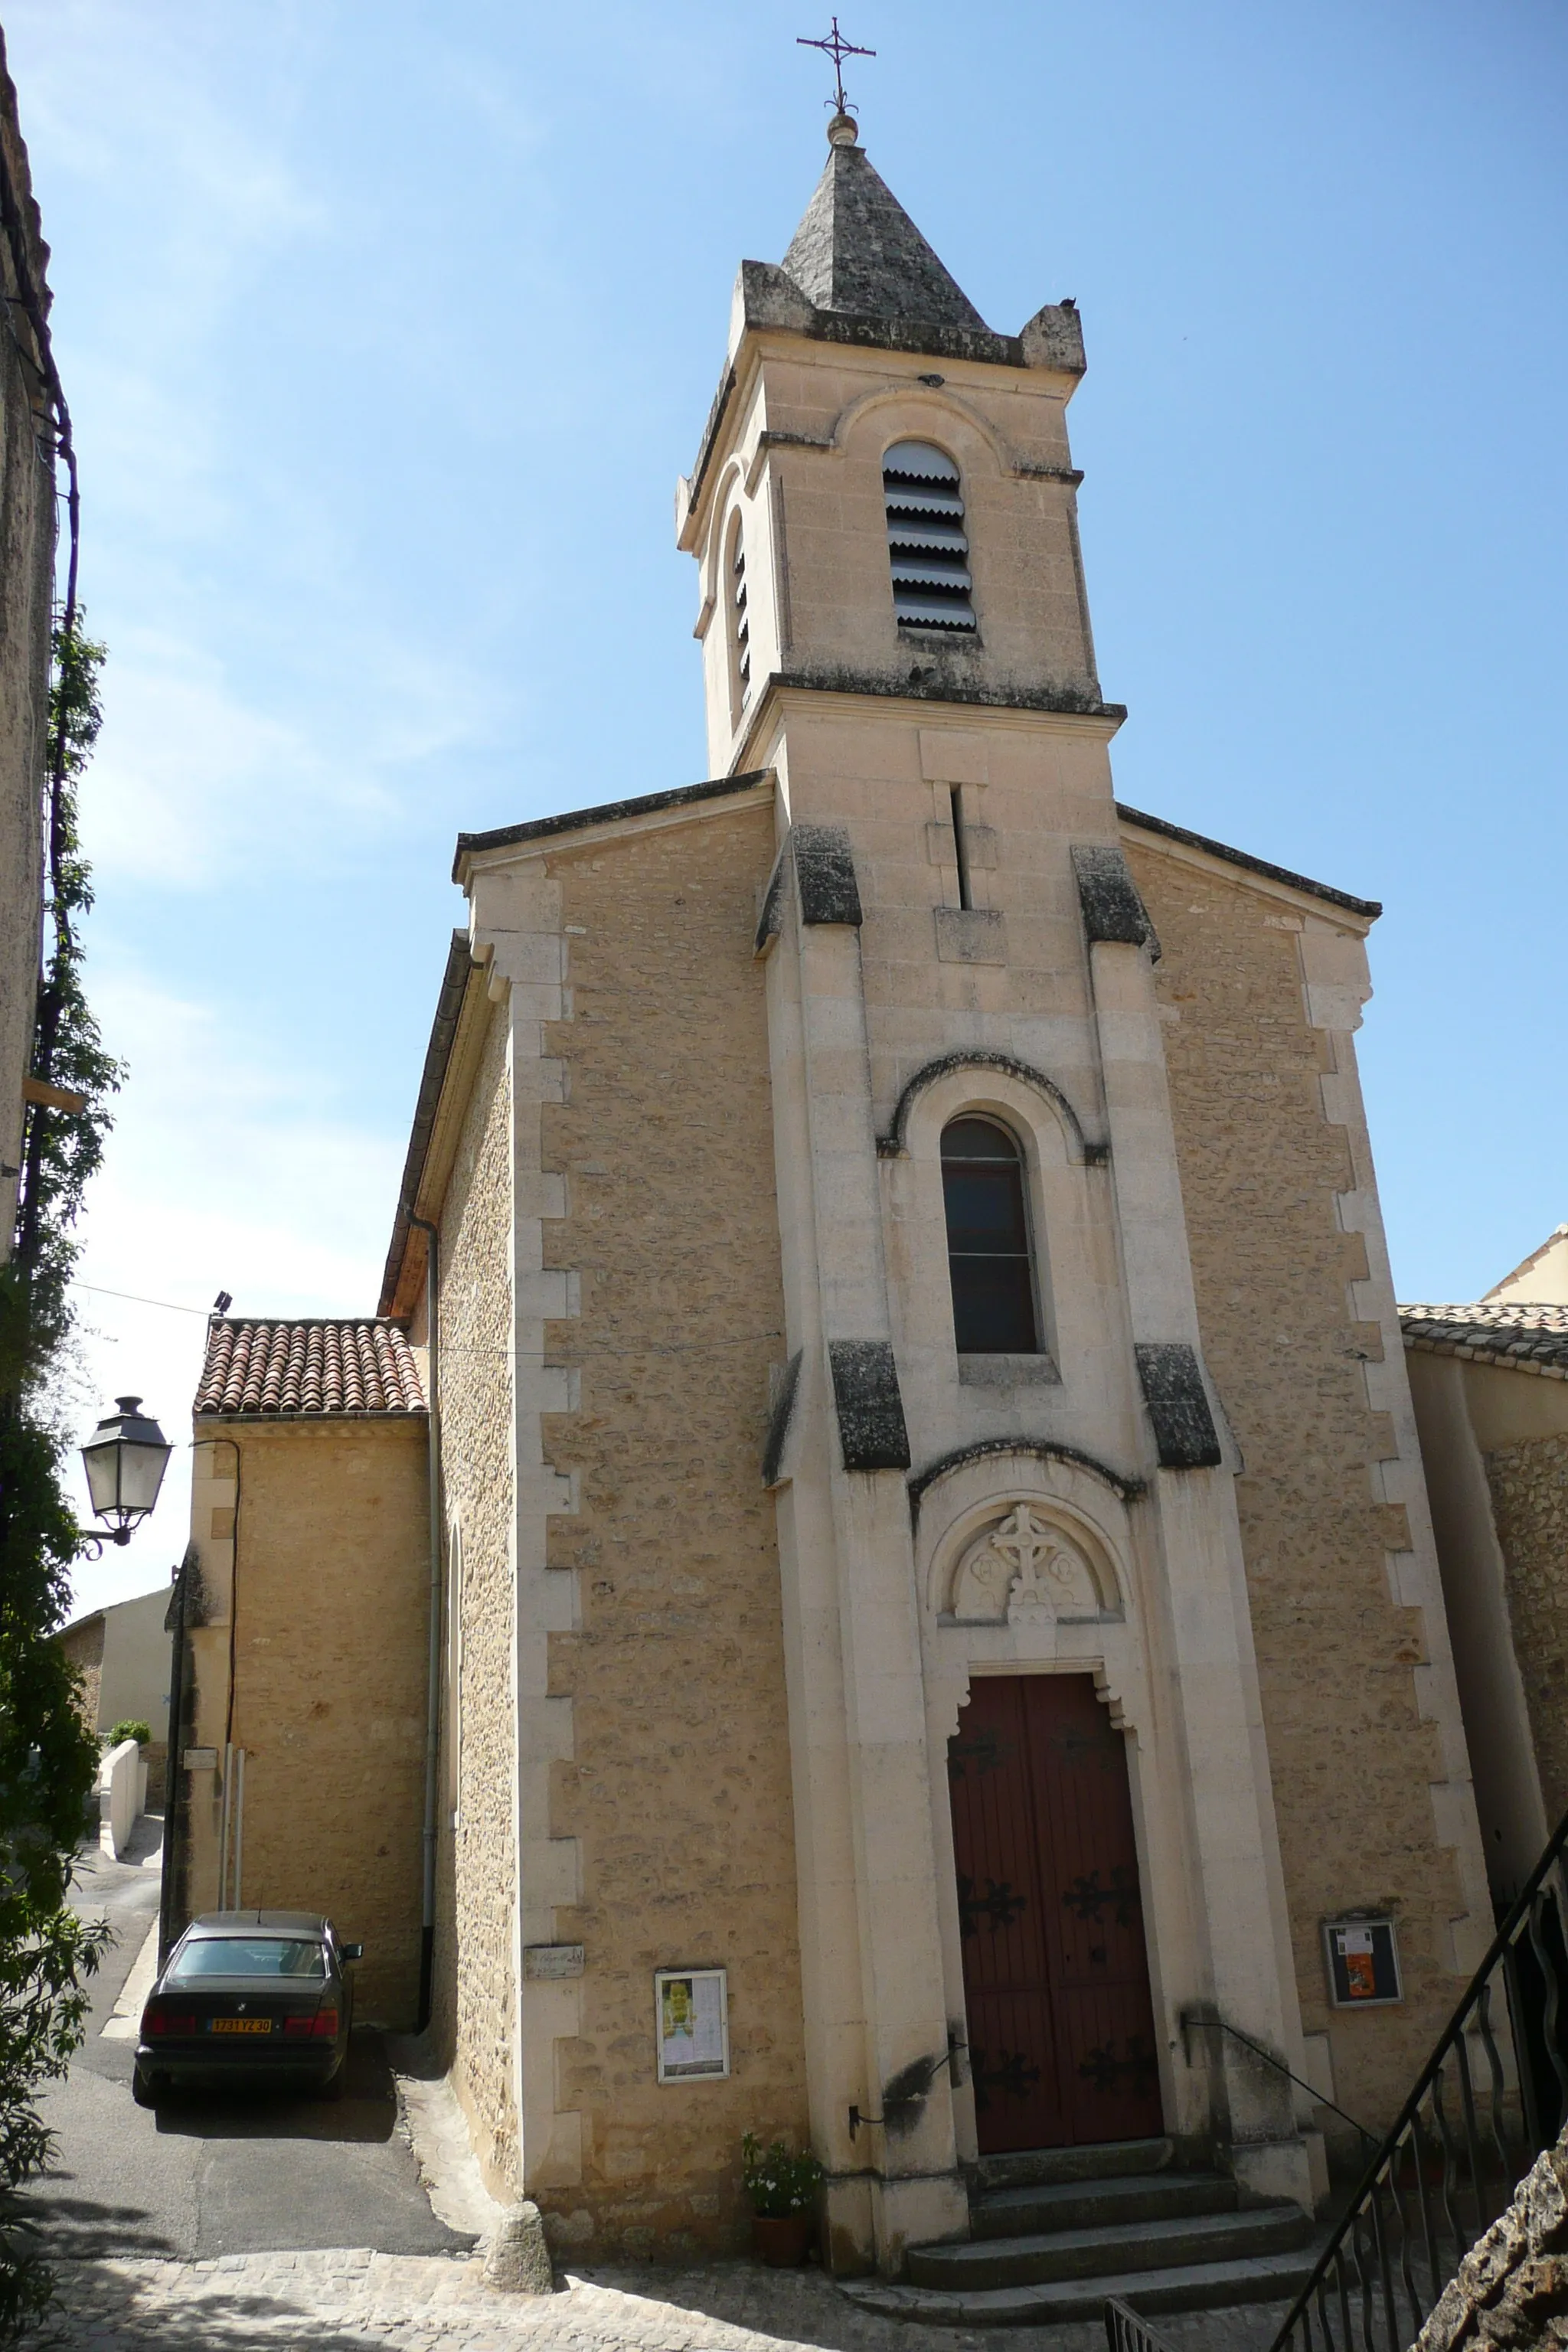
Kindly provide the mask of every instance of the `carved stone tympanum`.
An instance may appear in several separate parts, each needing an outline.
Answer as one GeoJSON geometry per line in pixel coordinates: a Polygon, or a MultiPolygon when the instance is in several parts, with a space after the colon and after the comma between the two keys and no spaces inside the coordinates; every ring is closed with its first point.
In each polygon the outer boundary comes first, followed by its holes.
{"type": "Polygon", "coordinates": [[[1018,1504],[973,1538],[961,1559],[952,1582],[952,1614],[963,1622],[1049,1624],[1060,1617],[1094,1616],[1102,1605],[1095,1579],[1085,1557],[1060,1527],[1046,1519],[1028,1504],[1018,1504]]]}

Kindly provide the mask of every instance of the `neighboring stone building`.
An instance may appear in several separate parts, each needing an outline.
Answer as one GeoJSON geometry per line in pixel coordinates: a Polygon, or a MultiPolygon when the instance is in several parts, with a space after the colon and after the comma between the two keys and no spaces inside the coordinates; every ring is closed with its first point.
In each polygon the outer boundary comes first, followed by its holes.
{"type": "Polygon", "coordinates": [[[419,1372],[403,1333],[370,1319],[279,1322],[213,1318],[195,1412],[192,1523],[198,1538],[182,1570],[169,1616],[183,1624],[178,1739],[183,1765],[169,1842],[166,1934],[197,1913],[234,1903],[326,1913],[366,1951],[358,1973],[358,2016],[399,2027],[414,2024],[419,2002],[421,1850],[426,1745],[426,1626],[428,1606],[428,1422],[419,1372]]]}
{"type": "Polygon", "coordinates": [[[70,1622],[56,1639],[82,1675],[82,1710],[91,1730],[101,1735],[121,1721],[146,1722],[153,1737],[144,1750],[149,1767],[148,1805],[162,1804],[169,1711],[170,1638],[166,1624],[170,1596],[167,1587],[90,1612],[70,1622]]]}
{"type": "MultiPolygon", "coordinates": [[[[458,839],[470,923],[450,946],[375,1327],[432,1365],[439,1457],[434,2015],[490,2185],[539,2199],[558,2243],[605,2255],[737,2243],[742,2133],[810,2137],[827,2170],[825,2246],[836,2269],[899,2272],[921,2242],[963,2239],[975,2158],[1159,2137],[1285,2210],[1280,2246],[1325,2185],[1318,2111],[1279,2063],[1371,2124],[1390,2118],[1490,1935],[1486,1873],[1354,1056],[1373,905],[1116,804],[1079,553],[1066,412],[1085,364],[1076,310],[1047,305],[1016,336],[987,328],[836,119],[827,169],[783,267],[742,265],[723,375],[677,523],[698,569],[711,781],[458,839]]],[[[340,1558],[337,1490],[289,1486],[341,1422],[300,1391],[246,1406],[238,1639],[291,1617],[261,1563],[253,1445],[341,1626],[381,1609],[380,1572],[340,1558]]],[[[211,1616],[203,1680],[216,1688],[232,1488],[198,1486],[194,1527],[211,1616]]],[[[424,1540],[410,1419],[403,1543],[424,1540]]]]}
{"type": "Polygon", "coordinates": [[[1560,1227],[1540,1249],[1474,1306],[1405,1306],[1401,1315],[1493,1899],[1511,1902],[1568,1807],[1568,1227],[1560,1227]]]}
{"type": "Polygon", "coordinates": [[[54,421],[40,369],[40,342],[29,316],[29,302],[46,320],[50,298],[46,276],[48,255],[31,187],[27,153],[18,124],[16,89],[5,69],[4,40],[0,35],[0,290],[5,296],[0,345],[0,1260],[9,1255],[14,1233],[25,1114],[25,1088],[31,1066],[42,926],[42,865],[51,604],[56,529],[54,421]]]}

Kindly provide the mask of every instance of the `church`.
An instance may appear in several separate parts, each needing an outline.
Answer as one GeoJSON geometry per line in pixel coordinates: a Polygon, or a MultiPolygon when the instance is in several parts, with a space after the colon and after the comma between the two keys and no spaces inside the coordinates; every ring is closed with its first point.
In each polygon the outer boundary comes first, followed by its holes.
{"type": "Polygon", "coordinates": [[[1086,367],[1077,307],[1048,302],[1015,332],[985,324],[837,113],[823,175],[782,262],[740,265],[723,372],[675,519],[693,569],[710,777],[628,774],[626,799],[458,837],[454,875],[468,907],[443,973],[377,1314],[313,1325],[216,1317],[202,1382],[184,1708],[185,1909],[238,1894],[241,1808],[247,1901],[324,1904],[386,1964],[373,2002],[395,2024],[427,2011],[494,2190],[536,2200],[563,2258],[686,2254],[742,2243],[742,2135],[811,2146],[824,2165],[823,2256],[838,2274],[905,2275],[911,2249],[963,2247],[974,2178],[1039,2151],[1147,2148],[1223,2173],[1244,2208],[1310,2213],[1365,2127],[1386,2126],[1492,1934],[1487,1874],[1355,1055],[1376,905],[1117,802],[1079,535],[1067,411],[1086,367]],[[330,1740],[358,1792],[310,1837],[330,1740]]]}

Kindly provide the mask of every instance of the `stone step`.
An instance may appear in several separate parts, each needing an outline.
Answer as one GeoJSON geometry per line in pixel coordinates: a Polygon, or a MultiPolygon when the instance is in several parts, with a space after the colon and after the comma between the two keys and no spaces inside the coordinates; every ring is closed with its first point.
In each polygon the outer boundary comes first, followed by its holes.
{"type": "Polygon", "coordinates": [[[1079,2229],[1236,2210],[1240,2200],[1235,2180],[1212,2173],[1184,2173],[1171,2171],[997,2189],[971,2200],[971,2231],[974,2241],[991,2241],[1079,2229]]]}
{"type": "Polygon", "coordinates": [[[1239,2210],[1057,2231],[1027,2236],[912,2247],[908,2255],[908,2279],[919,2286],[966,2291],[1048,2284],[1112,2273],[1173,2269],[1178,2265],[1236,2262],[1293,2250],[1312,2233],[1311,2221],[1294,2204],[1281,2203],[1239,2210]]]}
{"type": "Polygon", "coordinates": [[[1149,2139],[1057,2147],[983,2157],[966,2169],[973,2189],[983,2193],[1012,2187],[1106,2179],[1114,2176],[1159,2172],[1172,2165],[1174,2151],[1171,2139],[1163,2137],[1149,2139]]]}
{"type": "Polygon", "coordinates": [[[1316,2259],[1316,2247],[1241,2260],[1218,2261],[1057,2282],[975,2290],[930,2288],[875,2280],[840,2281],[840,2290],[865,2312],[936,2326],[973,2328],[1100,2320],[1105,2301],[1113,2295],[1148,2316],[1292,2300],[1308,2281],[1316,2259]]]}

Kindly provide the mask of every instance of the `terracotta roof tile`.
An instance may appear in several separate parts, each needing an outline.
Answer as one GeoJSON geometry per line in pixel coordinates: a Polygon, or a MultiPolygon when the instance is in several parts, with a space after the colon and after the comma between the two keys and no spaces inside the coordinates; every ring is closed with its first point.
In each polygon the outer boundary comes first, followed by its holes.
{"type": "Polygon", "coordinates": [[[195,1402],[197,1415],[266,1413],[301,1415],[423,1412],[426,1408],[416,1363],[401,1327],[376,1318],[279,1321],[215,1317],[209,1323],[206,1358],[195,1402]]]}
{"type": "Polygon", "coordinates": [[[1403,1306],[1398,1310],[1406,1345],[1425,1351],[1498,1363],[1550,1377],[1568,1379],[1568,1305],[1522,1301],[1483,1301],[1468,1305],[1403,1306]]]}

